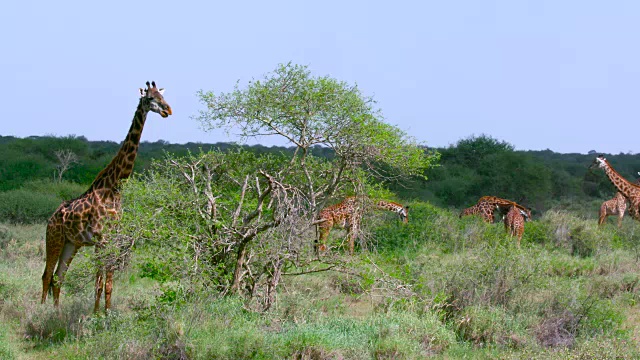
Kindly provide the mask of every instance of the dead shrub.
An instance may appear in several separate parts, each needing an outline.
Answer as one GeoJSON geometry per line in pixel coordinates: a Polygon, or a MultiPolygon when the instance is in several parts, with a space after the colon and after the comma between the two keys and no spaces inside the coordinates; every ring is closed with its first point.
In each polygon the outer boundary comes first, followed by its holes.
{"type": "Polygon", "coordinates": [[[312,347],[307,347],[303,349],[295,351],[292,355],[291,358],[295,360],[319,360],[338,359],[340,360],[345,358],[342,355],[334,353],[330,353],[321,348],[310,346],[312,347]]]}
{"type": "Polygon", "coordinates": [[[572,312],[565,310],[565,311],[555,316],[543,320],[534,331],[539,344],[545,347],[558,348],[571,348],[575,343],[576,334],[579,320],[572,312]]]}

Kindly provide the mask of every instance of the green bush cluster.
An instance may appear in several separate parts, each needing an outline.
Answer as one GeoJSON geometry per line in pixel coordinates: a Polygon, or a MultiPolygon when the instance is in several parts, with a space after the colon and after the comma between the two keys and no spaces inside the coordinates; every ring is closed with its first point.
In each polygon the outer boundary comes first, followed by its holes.
{"type": "Polygon", "coordinates": [[[624,318],[620,304],[636,298],[637,278],[636,261],[631,253],[615,250],[633,246],[627,241],[635,234],[636,224],[630,224],[617,231],[613,224],[598,228],[595,220],[586,220],[564,211],[549,211],[541,218],[526,223],[522,249],[518,249],[501,224],[487,224],[474,217],[458,219],[456,214],[421,203],[412,204],[412,217],[406,226],[390,223],[379,224],[373,231],[379,238],[379,258],[406,270],[395,273],[411,284],[425,305],[437,313],[445,324],[455,332],[459,341],[481,347],[500,349],[502,353],[535,351],[542,355],[546,348],[577,347],[585,341],[593,341],[602,337],[625,337],[622,325],[624,318]],[[428,221],[412,221],[417,216],[428,221]]]}
{"type": "Polygon", "coordinates": [[[34,181],[23,185],[23,187],[3,192],[0,192],[0,221],[25,224],[41,223],[46,221],[63,201],[71,199],[80,195],[86,188],[80,185],[66,182],[34,181]]]}

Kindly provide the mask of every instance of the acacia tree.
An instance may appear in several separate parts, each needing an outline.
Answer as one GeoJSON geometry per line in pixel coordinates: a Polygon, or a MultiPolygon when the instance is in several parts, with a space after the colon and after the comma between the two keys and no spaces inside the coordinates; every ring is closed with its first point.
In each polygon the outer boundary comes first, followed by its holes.
{"type": "Polygon", "coordinates": [[[73,166],[73,164],[78,162],[78,157],[72,150],[68,149],[61,149],[54,152],[59,164],[56,164],[56,171],[57,181],[60,182],[62,181],[63,174],[73,166]]]}
{"type": "MultiPolygon", "coordinates": [[[[258,155],[245,151],[213,152],[168,159],[158,163],[141,180],[132,179],[123,187],[124,211],[121,221],[121,233],[132,238],[147,238],[144,243],[160,247],[146,263],[146,272],[159,279],[200,282],[204,288],[217,288],[221,294],[231,293],[242,294],[259,302],[264,311],[271,306],[281,275],[291,268],[303,268],[316,261],[311,255],[310,229],[316,214],[333,195],[348,191],[362,194],[373,176],[404,176],[419,175],[436,159],[396,127],[386,124],[373,99],[363,96],[358,88],[328,77],[313,77],[305,66],[281,65],[262,80],[252,81],[242,89],[239,84],[232,93],[199,92],[199,96],[206,107],[197,118],[206,130],[220,127],[230,131],[237,130],[244,139],[265,135],[282,137],[296,148],[292,155],[258,155]],[[329,159],[313,155],[318,146],[331,150],[333,157],[329,159]]],[[[322,268],[326,269],[330,259],[323,259],[322,268]]]]}
{"type": "Polygon", "coordinates": [[[290,165],[284,172],[299,168],[305,173],[307,179],[305,191],[312,207],[318,209],[344,184],[346,176],[360,189],[363,178],[353,176],[357,169],[365,169],[369,175],[380,177],[421,175],[437,158],[437,154],[428,152],[411,137],[396,127],[386,123],[373,98],[363,95],[357,87],[327,76],[313,77],[307,67],[289,63],[279,65],[274,72],[265,75],[262,80],[252,80],[242,89],[238,82],[231,93],[218,93],[201,91],[197,94],[206,108],[196,117],[206,131],[218,128],[239,132],[240,139],[245,139],[263,136],[278,136],[297,148],[295,154],[291,159],[290,165]],[[308,165],[308,160],[313,146],[322,146],[331,149],[336,155],[331,167],[322,177],[327,180],[316,186],[308,165]]]}

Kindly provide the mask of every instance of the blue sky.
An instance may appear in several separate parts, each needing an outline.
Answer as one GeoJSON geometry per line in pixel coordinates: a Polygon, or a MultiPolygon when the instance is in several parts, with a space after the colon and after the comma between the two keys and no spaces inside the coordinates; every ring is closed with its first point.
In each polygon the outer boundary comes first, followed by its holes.
{"type": "Polygon", "coordinates": [[[92,140],[123,140],[138,102],[137,91],[149,79],[166,88],[165,99],[171,104],[175,114],[165,120],[152,113],[145,126],[143,141],[167,140],[174,143],[232,141],[222,130],[205,133],[192,118],[202,107],[196,96],[197,90],[230,91],[238,80],[243,84],[275,69],[278,63],[291,62],[308,66],[312,73],[358,84],[364,94],[374,96],[388,121],[430,146],[445,146],[472,135],[486,134],[512,144],[519,150],[550,149],[559,152],[640,152],[640,142],[636,135],[640,122],[640,1],[556,1],[333,1],[103,1],[4,1],[0,7],[0,104],[2,109],[0,135],[83,135],[92,140]]]}

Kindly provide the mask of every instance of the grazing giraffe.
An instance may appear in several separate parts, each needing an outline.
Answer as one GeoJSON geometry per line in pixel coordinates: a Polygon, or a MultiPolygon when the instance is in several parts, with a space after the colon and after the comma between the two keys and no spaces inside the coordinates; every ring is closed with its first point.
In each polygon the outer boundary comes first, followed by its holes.
{"type": "Polygon", "coordinates": [[[504,215],[508,212],[511,207],[514,206],[525,212],[530,219],[531,217],[531,210],[512,201],[492,196],[482,196],[475,205],[465,209],[460,213],[459,217],[470,215],[475,215],[479,214],[485,222],[492,223],[494,222],[494,214],[495,210],[499,210],[504,215]]]}
{"type": "Polygon", "coordinates": [[[599,168],[604,169],[606,175],[617,190],[630,201],[629,211],[630,216],[636,220],[640,221],[640,186],[630,182],[622,177],[617,171],[615,171],[604,155],[600,155],[595,158],[590,168],[598,167],[599,168]]]}
{"type": "Polygon", "coordinates": [[[529,215],[523,210],[516,206],[511,206],[506,214],[503,218],[505,229],[509,234],[511,236],[517,236],[517,245],[519,249],[521,241],[524,231],[524,222],[529,219],[529,215]]]}
{"type": "Polygon", "coordinates": [[[531,210],[515,202],[505,199],[500,198],[493,196],[483,196],[477,201],[480,202],[482,201],[491,203],[496,205],[496,206],[500,211],[505,216],[513,205],[514,206],[525,212],[527,217],[531,220],[531,210]]]}
{"type": "Polygon", "coordinates": [[[463,209],[459,215],[460,219],[464,216],[475,215],[480,215],[483,220],[488,223],[493,223],[494,219],[494,212],[497,208],[496,205],[489,202],[479,201],[478,203],[470,207],[463,209]]]}
{"type": "Polygon", "coordinates": [[[618,215],[618,227],[622,227],[622,222],[627,206],[627,202],[625,197],[621,192],[617,192],[613,198],[602,203],[599,213],[599,218],[598,225],[602,225],[606,220],[607,216],[618,215]]]}
{"type": "MultiPolygon", "coordinates": [[[[347,230],[347,236],[349,247],[349,253],[352,255],[354,251],[354,243],[358,233],[362,217],[363,210],[366,205],[366,199],[360,200],[353,196],[349,196],[339,203],[334,205],[329,206],[320,211],[318,218],[314,223],[317,227],[318,235],[316,239],[315,249],[317,254],[318,253],[326,250],[326,241],[332,228],[337,227],[343,228],[347,230]]],[[[393,202],[382,200],[378,200],[373,203],[373,207],[377,209],[391,211],[397,214],[404,223],[408,223],[408,211],[409,207],[393,202]]]]}
{"type": "MultiPolygon", "coordinates": [[[[102,236],[103,222],[106,218],[117,218],[121,207],[121,197],[119,191],[120,180],[128,178],[132,172],[143,128],[149,111],[155,112],[165,118],[172,114],[172,109],[165,101],[162,95],[164,89],[157,89],[155,82],[146,82],[147,89],[140,89],[140,99],[129,131],[119,151],[108,165],[99,173],[86,192],[75,199],[63,202],[49,219],[46,232],[46,266],[42,277],[43,289],[41,303],[45,302],[48,292],[52,291],[55,306],[59,307],[60,288],[67,270],[74,256],[81,247],[95,245],[98,252],[105,244],[102,236]]],[[[105,310],[109,309],[111,300],[113,273],[112,268],[98,270],[95,286],[95,313],[99,308],[100,299],[103,289],[105,294],[105,310]]]]}

